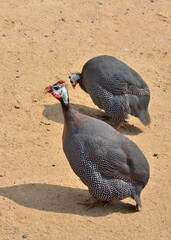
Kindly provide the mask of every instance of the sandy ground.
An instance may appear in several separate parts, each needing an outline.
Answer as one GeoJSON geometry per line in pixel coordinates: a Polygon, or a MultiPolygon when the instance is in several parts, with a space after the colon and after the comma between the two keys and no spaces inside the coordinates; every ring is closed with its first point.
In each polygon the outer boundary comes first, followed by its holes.
{"type": "MultiPolygon", "coordinates": [[[[171,239],[171,207],[171,179],[170,174],[171,170],[169,152],[171,148],[170,142],[171,104],[170,88],[171,66],[170,58],[171,50],[171,0],[126,0],[116,1],[102,0],[98,1],[88,0],[26,0],[0,0],[0,100],[1,104],[0,115],[0,240],[12,240],[26,238],[30,240],[69,239],[144,239],[171,239]],[[83,201],[89,196],[86,188],[72,171],[63,153],[61,139],[63,128],[63,117],[59,103],[49,95],[44,95],[43,91],[45,87],[59,79],[64,79],[68,81],[68,75],[74,71],[80,71],[84,63],[90,58],[102,54],[107,54],[115,56],[128,64],[142,75],[151,89],[152,96],[150,104],[150,112],[152,120],[150,127],[145,127],[136,119],[132,117],[129,120],[130,126],[120,131],[138,144],[148,159],[151,167],[151,177],[148,185],[142,193],[143,209],[139,212],[134,212],[132,206],[134,202],[130,199],[115,203],[105,208],[100,205],[87,212],[77,202],[83,201]]],[[[68,87],[71,101],[74,108],[89,115],[97,117],[99,111],[88,96],[79,87],[74,91],[70,85],[68,87]]]]}

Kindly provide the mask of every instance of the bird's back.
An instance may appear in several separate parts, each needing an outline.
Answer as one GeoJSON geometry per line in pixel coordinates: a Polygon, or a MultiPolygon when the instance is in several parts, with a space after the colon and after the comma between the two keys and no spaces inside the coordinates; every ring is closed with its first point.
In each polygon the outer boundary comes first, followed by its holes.
{"type": "Polygon", "coordinates": [[[106,87],[106,86],[110,88],[115,87],[122,83],[124,84],[126,83],[130,85],[134,85],[138,88],[146,88],[148,89],[147,85],[144,80],[140,77],[140,75],[126,64],[114,57],[105,55],[101,56],[95,57],[89,60],[84,66],[82,70],[82,79],[80,85],[84,85],[86,89],[91,82],[96,82],[96,84],[100,84],[102,86],[106,87]]]}

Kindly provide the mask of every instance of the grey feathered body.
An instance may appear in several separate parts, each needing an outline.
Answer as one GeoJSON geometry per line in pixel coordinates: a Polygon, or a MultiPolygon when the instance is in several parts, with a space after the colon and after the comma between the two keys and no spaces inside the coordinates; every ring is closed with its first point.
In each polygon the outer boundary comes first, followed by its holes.
{"type": "Polygon", "coordinates": [[[150,91],[147,85],[140,75],[127,65],[119,60],[111,56],[107,56],[99,56],[91,59],[84,65],[81,73],[81,77],[79,81],[80,87],[90,95],[94,103],[100,108],[104,110],[108,115],[112,116],[115,123],[117,125],[122,122],[127,118],[129,114],[139,118],[144,125],[149,124],[150,122],[150,117],[148,111],[148,107],[150,99],[150,91]]]}
{"type": "Polygon", "coordinates": [[[137,145],[124,136],[123,136],[109,125],[104,122],[79,113],[69,108],[63,112],[64,114],[65,120],[63,136],[63,146],[64,152],[69,162],[71,167],[75,173],[88,188],[91,195],[95,198],[102,201],[110,201],[114,199],[123,199],[131,196],[136,201],[137,205],[141,206],[140,197],[140,193],[147,183],[149,178],[149,166],[145,157],[137,145]]]}

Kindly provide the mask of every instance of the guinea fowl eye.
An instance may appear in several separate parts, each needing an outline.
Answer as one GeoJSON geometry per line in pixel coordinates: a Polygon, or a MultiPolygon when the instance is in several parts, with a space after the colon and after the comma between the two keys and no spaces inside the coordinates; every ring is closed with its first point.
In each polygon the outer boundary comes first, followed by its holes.
{"type": "Polygon", "coordinates": [[[54,90],[58,90],[59,88],[59,86],[54,86],[53,88],[54,90]]]}

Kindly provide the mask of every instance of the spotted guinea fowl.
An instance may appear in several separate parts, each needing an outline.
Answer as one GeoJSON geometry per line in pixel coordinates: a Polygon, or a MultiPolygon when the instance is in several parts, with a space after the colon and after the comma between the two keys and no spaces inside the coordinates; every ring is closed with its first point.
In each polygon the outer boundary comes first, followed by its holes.
{"type": "Polygon", "coordinates": [[[47,92],[51,93],[54,97],[60,101],[62,108],[64,117],[63,144],[63,149],[66,156],[72,169],[75,173],[88,188],[89,192],[93,199],[107,202],[116,199],[121,200],[130,197],[134,199],[136,203],[136,210],[141,206],[140,194],[142,190],[146,185],[149,179],[149,166],[145,157],[136,144],[115,130],[108,124],[100,120],[82,114],[72,109],[69,102],[68,92],[60,80],[59,82],[46,88],[47,92]]]}
{"type": "Polygon", "coordinates": [[[115,125],[118,126],[122,124],[128,116],[130,114],[140,119],[140,120],[144,125],[148,125],[150,122],[150,118],[148,110],[148,107],[150,99],[150,91],[147,85],[137,72],[136,72],[131,68],[127,65],[116,58],[109,56],[104,55],[102,56],[95,57],[86,62],[84,66],[81,73],[74,73],[69,76],[71,84],[75,88],[77,82],[83,90],[89,94],[93,101],[99,108],[104,110],[108,115],[112,117],[115,125]]]}

